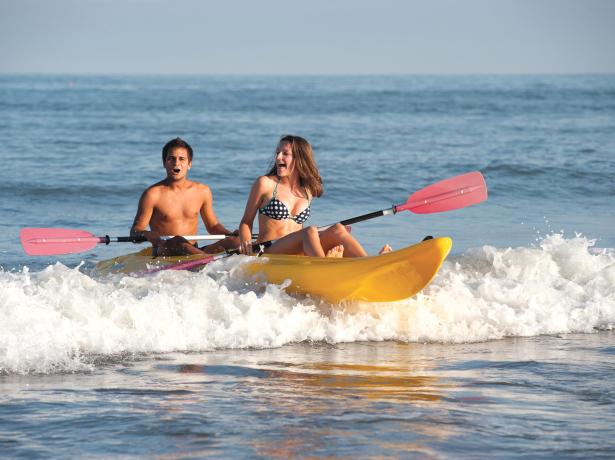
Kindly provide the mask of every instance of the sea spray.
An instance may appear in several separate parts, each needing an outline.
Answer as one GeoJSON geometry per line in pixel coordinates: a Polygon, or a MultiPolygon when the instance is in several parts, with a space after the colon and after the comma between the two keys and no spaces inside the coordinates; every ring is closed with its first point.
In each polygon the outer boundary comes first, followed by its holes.
{"type": "Polygon", "coordinates": [[[289,296],[282,285],[254,284],[240,275],[241,257],[220,260],[201,272],[166,271],[149,277],[120,276],[92,277],[82,268],[70,268],[58,263],[40,271],[0,272],[0,373],[45,373],[89,371],[108,358],[145,353],[162,353],[174,351],[203,351],[228,348],[270,348],[296,342],[341,342],[393,340],[409,342],[476,342],[511,336],[529,336],[578,332],[589,333],[598,329],[612,329],[615,324],[615,256],[612,251],[590,251],[594,242],[581,236],[567,239],[560,234],[551,234],[534,247],[502,248],[483,246],[449,257],[431,285],[417,296],[395,303],[355,303],[332,306],[316,299],[289,296]]]}
{"type": "Polygon", "coordinates": [[[425,292],[431,305],[424,314],[430,320],[410,326],[417,330],[409,336],[410,340],[424,339],[460,342],[485,340],[509,336],[528,336],[576,332],[591,332],[595,329],[612,329],[615,318],[615,258],[612,253],[593,254],[588,250],[595,242],[580,236],[567,240],[560,234],[552,234],[543,239],[538,247],[526,247],[502,249],[486,246],[470,250],[445,262],[439,275],[425,292]]]}

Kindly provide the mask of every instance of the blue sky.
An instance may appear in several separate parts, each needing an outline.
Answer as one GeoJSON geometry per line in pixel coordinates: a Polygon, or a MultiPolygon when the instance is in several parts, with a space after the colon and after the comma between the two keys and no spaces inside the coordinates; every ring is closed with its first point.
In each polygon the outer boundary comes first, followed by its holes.
{"type": "Polygon", "coordinates": [[[308,1],[258,0],[217,1],[191,0],[0,0],[0,73],[159,74],[436,74],[615,73],[615,0],[376,0],[312,0],[308,1]]]}

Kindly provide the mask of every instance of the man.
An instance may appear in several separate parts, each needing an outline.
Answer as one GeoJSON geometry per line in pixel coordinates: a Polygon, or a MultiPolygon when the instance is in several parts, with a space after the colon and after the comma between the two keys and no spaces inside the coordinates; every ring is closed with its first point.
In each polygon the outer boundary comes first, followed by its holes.
{"type": "Polygon", "coordinates": [[[200,214],[206,229],[211,234],[232,234],[217,218],[213,209],[213,200],[211,190],[207,185],[187,179],[187,175],[192,165],[193,150],[188,143],[178,137],[170,141],[162,149],[162,159],[167,174],[167,178],[145,189],[140,199],[137,212],[130,233],[135,237],[142,235],[153,244],[154,255],[159,256],[212,253],[238,247],[240,241],[235,237],[228,237],[223,240],[200,249],[194,244],[179,236],[169,240],[161,240],[160,235],[194,235],[198,233],[198,218],[200,214]]]}

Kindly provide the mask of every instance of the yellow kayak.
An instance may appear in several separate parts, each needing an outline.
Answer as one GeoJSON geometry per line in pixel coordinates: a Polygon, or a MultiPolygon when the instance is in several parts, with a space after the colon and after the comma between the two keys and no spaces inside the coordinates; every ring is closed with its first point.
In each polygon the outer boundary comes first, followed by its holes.
{"type": "MultiPolygon", "coordinates": [[[[285,289],[291,293],[306,294],[324,299],[331,303],[337,303],[348,300],[356,300],[372,302],[384,302],[401,300],[413,296],[427,286],[437,273],[441,265],[451,249],[452,241],[448,236],[429,240],[394,251],[380,255],[357,258],[324,258],[288,255],[272,255],[266,254],[241,267],[247,274],[256,276],[270,283],[279,284],[290,278],[291,284],[285,289]]],[[[150,248],[137,252],[97,263],[96,270],[99,274],[112,273],[141,273],[149,269],[191,260],[197,260],[204,256],[152,257],[150,248]]]]}

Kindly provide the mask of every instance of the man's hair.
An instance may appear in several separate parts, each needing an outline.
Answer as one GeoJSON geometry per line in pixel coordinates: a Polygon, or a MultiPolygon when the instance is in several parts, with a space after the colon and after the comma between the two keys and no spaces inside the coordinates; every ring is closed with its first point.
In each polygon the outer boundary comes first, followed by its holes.
{"type": "Polygon", "coordinates": [[[178,137],[167,142],[164,146],[162,150],[162,156],[163,162],[166,162],[167,155],[171,152],[176,148],[186,148],[190,162],[192,161],[193,155],[193,150],[191,146],[185,141],[178,137]]]}

